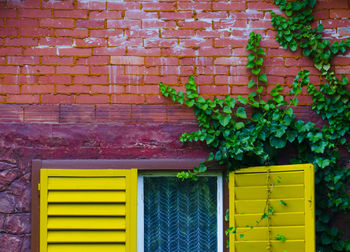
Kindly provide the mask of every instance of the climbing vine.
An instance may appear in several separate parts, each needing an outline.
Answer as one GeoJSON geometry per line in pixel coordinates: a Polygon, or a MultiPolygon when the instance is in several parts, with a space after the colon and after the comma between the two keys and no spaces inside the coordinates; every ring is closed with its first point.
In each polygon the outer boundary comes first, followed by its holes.
{"type": "MultiPolygon", "coordinates": [[[[268,79],[263,70],[265,51],[259,46],[262,35],[251,33],[246,49],[249,51],[247,67],[253,73],[247,86],[252,90],[247,97],[238,96],[234,98],[228,95],[223,98],[206,99],[199,95],[193,76],[189,77],[188,83],[185,84],[186,92],[179,91],[160,83],[160,90],[164,96],[194,109],[198,122],[199,130],[191,133],[184,133],[179,140],[186,142],[205,142],[212,151],[205,161],[191,171],[178,173],[178,177],[185,179],[196,179],[197,175],[207,170],[206,162],[214,160],[231,171],[241,168],[258,165],[271,165],[279,163],[278,156],[287,149],[295,150],[295,155],[291,158],[290,163],[313,163],[315,167],[316,201],[316,213],[317,251],[350,251],[350,242],[342,240],[342,235],[332,223],[337,213],[350,213],[350,199],[346,191],[346,186],[350,176],[350,171],[341,166],[339,148],[343,148],[350,152],[349,140],[350,124],[350,93],[346,88],[348,81],[347,76],[338,77],[331,63],[334,56],[346,52],[350,47],[350,39],[334,42],[324,39],[322,35],[323,27],[321,23],[315,28],[310,27],[313,21],[312,11],[316,2],[312,0],[306,0],[291,2],[284,0],[274,0],[286,16],[278,15],[271,11],[271,17],[272,24],[277,33],[276,39],[284,49],[289,49],[294,52],[300,48],[305,56],[310,57],[323,78],[323,83],[319,86],[311,84],[308,70],[300,71],[295,77],[290,90],[287,95],[282,95],[283,86],[277,83],[267,95],[266,86],[268,79]],[[319,128],[312,122],[306,122],[295,118],[293,107],[298,106],[298,96],[302,91],[302,87],[306,87],[308,94],[313,97],[312,109],[320,115],[325,122],[323,127],[319,128]],[[248,108],[252,110],[252,114],[248,119],[247,112],[248,108]]],[[[286,239],[282,234],[275,238],[282,241],[286,239]]]]}

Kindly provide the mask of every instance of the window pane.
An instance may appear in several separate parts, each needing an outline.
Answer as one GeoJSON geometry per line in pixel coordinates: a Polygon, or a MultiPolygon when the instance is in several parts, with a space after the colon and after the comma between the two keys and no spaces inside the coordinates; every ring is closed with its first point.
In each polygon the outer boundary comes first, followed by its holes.
{"type": "Polygon", "coordinates": [[[198,181],[181,181],[175,177],[144,177],[144,252],[213,252],[217,251],[217,177],[200,177],[198,181]]]}

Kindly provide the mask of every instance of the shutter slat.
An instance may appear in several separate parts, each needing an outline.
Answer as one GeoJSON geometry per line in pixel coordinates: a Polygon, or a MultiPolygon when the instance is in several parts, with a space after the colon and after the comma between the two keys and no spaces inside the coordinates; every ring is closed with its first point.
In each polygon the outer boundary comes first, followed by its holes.
{"type": "Polygon", "coordinates": [[[126,196],[125,191],[49,191],[48,196],[48,202],[83,202],[87,203],[94,202],[107,202],[111,203],[118,202],[125,202],[126,198],[126,196]]]}
{"type": "Polygon", "coordinates": [[[48,215],[51,216],[120,216],[125,215],[126,211],[125,210],[125,204],[53,204],[48,204],[48,215]]]}
{"type": "MultiPolygon", "coordinates": [[[[276,213],[281,212],[304,212],[304,198],[292,199],[287,199],[283,198],[283,199],[274,199],[270,200],[270,203],[276,213]],[[281,203],[281,200],[287,205],[285,207],[285,205],[281,203]]],[[[237,200],[235,201],[236,213],[239,214],[252,214],[257,213],[255,214],[263,213],[266,204],[266,200],[237,200]]]]}
{"type": "MultiPolygon", "coordinates": [[[[273,187],[273,188],[270,199],[278,199],[299,198],[304,198],[304,185],[290,185],[284,186],[281,185],[273,187]]],[[[248,187],[236,187],[235,190],[236,199],[239,200],[267,199],[267,187],[265,186],[250,186],[248,187]]]]}
{"type": "Polygon", "coordinates": [[[315,230],[314,167],[310,164],[304,165],[294,165],[244,168],[230,173],[229,182],[229,196],[230,200],[229,205],[230,209],[229,224],[232,229],[230,233],[230,252],[245,252],[249,251],[260,252],[270,251],[277,252],[281,252],[285,251],[292,252],[315,252],[315,230]],[[286,237],[286,241],[277,240],[277,235],[286,237]],[[272,207],[273,213],[268,214],[268,207],[272,207]]]}
{"type": "MultiPolygon", "coordinates": [[[[304,172],[302,171],[296,171],[294,172],[271,172],[270,175],[270,179],[272,183],[276,185],[281,184],[285,185],[296,184],[303,184],[304,182],[304,172]]],[[[234,177],[236,177],[235,182],[235,186],[259,186],[263,185],[264,186],[266,185],[267,173],[251,173],[249,174],[238,174],[234,177]]]]}
{"type": "Polygon", "coordinates": [[[78,178],[72,177],[49,177],[48,182],[48,190],[122,190],[126,188],[125,178],[119,177],[76,177],[78,178]]]}
{"type": "Polygon", "coordinates": [[[40,202],[41,206],[40,219],[41,223],[40,252],[94,252],[98,251],[109,252],[121,251],[136,252],[136,211],[132,210],[136,208],[137,197],[136,193],[137,183],[137,173],[135,169],[125,170],[75,170],[41,169],[41,179],[40,202]]]}
{"type": "Polygon", "coordinates": [[[104,231],[100,230],[96,231],[84,231],[78,230],[80,231],[48,231],[48,236],[47,241],[50,243],[100,243],[125,242],[125,231],[104,231]]]}
{"type": "Polygon", "coordinates": [[[101,252],[126,252],[126,248],[125,244],[49,244],[48,247],[48,252],[101,252]]]}
{"type": "Polygon", "coordinates": [[[275,226],[277,227],[272,227],[269,229],[266,227],[254,227],[253,229],[247,228],[237,228],[237,231],[235,235],[236,239],[236,240],[243,241],[251,241],[268,240],[268,236],[269,236],[274,239],[275,239],[276,235],[281,234],[285,236],[287,240],[304,240],[305,238],[305,233],[304,226],[287,226],[289,227],[281,226],[275,226]],[[241,233],[243,236],[243,238],[240,238],[241,233]]]}
{"type": "Polygon", "coordinates": [[[110,230],[116,230],[125,229],[126,225],[125,221],[125,217],[48,217],[48,229],[64,229],[68,230],[75,229],[82,230],[86,229],[91,230],[99,229],[110,230]]]}

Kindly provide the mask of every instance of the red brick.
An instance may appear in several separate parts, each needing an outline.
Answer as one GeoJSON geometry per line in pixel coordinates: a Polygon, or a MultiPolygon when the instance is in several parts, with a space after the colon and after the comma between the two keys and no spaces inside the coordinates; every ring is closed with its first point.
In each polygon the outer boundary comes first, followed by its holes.
{"type": "Polygon", "coordinates": [[[74,96],[70,95],[54,94],[44,94],[46,95],[41,95],[41,103],[46,104],[70,104],[74,103],[74,96]]]}
{"type": "Polygon", "coordinates": [[[90,56],[91,54],[91,49],[85,48],[58,48],[59,55],[62,56],[90,56]]]}
{"type": "Polygon", "coordinates": [[[37,19],[23,18],[8,18],[6,23],[8,27],[35,27],[39,26],[39,21],[37,19]]]}
{"type": "Polygon", "coordinates": [[[157,83],[162,82],[168,84],[172,84],[177,85],[178,83],[178,77],[176,76],[162,76],[156,75],[154,76],[144,76],[144,84],[159,84],[157,83]]]}
{"type": "Polygon", "coordinates": [[[141,94],[159,94],[159,86],[157,85],[128,85],[126,88],[126,93],[141,94]]]}
{"type": "Polygon", "coordinates": [[[125,73],[128,74],[133,74],[150,75],[155,75],[159,74],[158,67],[153,67],[135,66],[126,66],[125,69],[126,70],[125,73]]]}
{"type": "Polygon", "coordinates": [[[155,12],[147,12],[136,10],[132,10],[130,11],[126,11],[125,14],[125,19],[131,19],[129,20],[137,19],[135,20],[144,19],[156,19],[158,18],[158,14],[155,12]]]}
{"type": "Polygon", "coordinates": [[[70,65],[74,63],[74,58],[72,57],[68,57],[50,56],[43,56],[41,59],[42,63],[50,65],[70,65]]]}
{"type": "MultiPolygon", "coordinates": [[[[145,29],[141,30],[130,29],[126,30],[126,36],[131,37],[137,37],[150,38],[159,37],[159,33],[158,30],[153,30],[145,29]]],[[[117,35],[119,35],[118,33],[117,35]]]]}
{"type": "Polygon", "coordinates": [[[24,121],[27,122],[35,122],[54,123],[58,123],[59,121],[59,105],[49,105],[45,104],[45,105],[38,104],[32,105],[25,105],[23,106],[24,112],[24,121]]]}
{"type": "Polygon", "coordinates": [[[350,65],[350,57],[343,57],[337,56],[339,57],[335,57],[333,60],[333,64],[338,65],[350,65]]]}
{"type": "Polygon", "coordinates": [[[35,9],[19,9],[18,12],[20,17],[37,18],[47,18],[51,17],[51,10],[35,9]]]}
{"type": "Polygon", "coordinates": [[[144,65],[145,63],[144,57],[132,56],[111,56],[111,64],[120,65],[144,65]]]}
{"type": "Polygon", "coordinates": [[[330,1],[331,0],[327,0],[323,1],[317,1],[316,8],[319,9],[327,9],[331,8],[338,9],[345,9],[349,7],[347,1],[340,0],[336,0],[330,1]]]}
{"type": "Polygon", "coordinates": [[[251,74],[245,66],[231,66],[230,69],[230,74],[233,75],[251,75],[251,74]]]}
{"type": "Polygon", "coordinates": [[[200,19],[226,19],[228,18],[228,14],[227,11],[215,11],[213,12],[200,12],[197,14],[197,18],[200,19]]]}
{"type": "Polygon", "coordinates": [[[215,95],[230,94],[230,87],[226,85],[221,86],[213,85],[201,85],[198,87],[200,95],[201,94],[210,94],[215,95]]]}
{"type": "MultiPolygon", "coordinates": [[[[96,74],[98,75],[102,74],[105,75],[109,74],[112,70],[113,68],[110,66],[90,66],[91,72],[92,74],[96,74]]],[[[124,73],[124,67],[123,70],[118,70],[123,72],[121,73],[124,73]]]]}
{"type": "Polygon", "coordinates": [[[177,26],[175,21],[171,21],[155,20],[144,20],[142,23],[142,27],[147,29],[162,28],[176,28],[176,26],[177,26]]]}
{"type": "Polygon", "coordinates": [[[74,1],[70,0],[66,1],[46,1],[42,2],[42,8],[47,9],[74,9],[74,1]]]}
{"type": "Polygon", "coordinates": [[[189,37],[193,37],[195,33],[194,34],[194,30],[184,29],[179,30],[171,29],[165,29],[167,30],[162,30],[161,33],[162,37],[167,38],[178,38],[189,37]]]}
{"type": "Polygon", "coordinates": [[[245,57],[219,57],[215,59],[214,64],[219,65],[246,65],[247,63],[247,58],[245,57]]]}
{"type": "Polygon", "coordinates": [[[128,48],[128,52],[127,54],[131,56],[160,56],[161,54],[161,49],[159,48],[128,48]]]}
{"type": "Polygon", "coordinates": [[[58,37],[60,38],[52,37],[41,37],[39,41],[39,45],[42,46],[72,46],[73,42],[73,39],[71,38],[66,38],[58,37]]]}
{"type": "Polygon", "coordinates": [[[93,51],[93,55],[124,55],[126,54],[126,50],[125,48],[117,47],[112,47],[110,48],[106,47],[103,47],[99,48],[94,48],[93,51]]]}
{"type": "MultiPolygon", "coordinates": [[[[264,65],[267,66],[271,66],[273,65],[278,66],[282,66],[283,64],[283,58],[281,57],[266,57],[268,58],[264,58],[264,65]]],[[[286,60],[290,58],[285,58],[286,60]]]]}
{"type": "Polygon", "coordinates": [[[197,123],[197,120],[193,109],[180,105],[176,105],[178,104],[174,105],[169,105],[168,108],[168,122],[171,123],[185,123],[183,122],[189,123],[193,123],[193,124],[197,123]]]}
{"type": "Polygon", "coordinates": [[[260,11],[248,9],[244,12],[245,11],[230,11],[230,18],[235,19],[262,19],[264,16],[264,12],[262,11],[260,11]]]}
{"type": "Polygon", "coordinates": [[[160,2],[154,3],[146,2],[142,4],[142,8],[145,10],[175,10],[175,3],[170,3],[160,2]]]}
{"type": "Polygon", "coordinates": [[[0,74],[16,74],[20,73],[20,67],[18,66],[6,66],[2,65],[4,66],[0,66],[0,74]]]}
{"type": "Polygon", "coordinates": [[[74,79],[74,83],[83,84],[107,84],[108,82],[107,75],[98,76],[88,75],[84,75],[80,76],[75,76],[74,79]]]}
{"type": "Polygon", "coordinates": [[[340,27],[339,29],[338,27],[338,32],[341,37],[349,37],[350,35],[350,28],[348,27],[340,27]]]}
{"type": "Polygon", "coordinates": [[[116,37],[110,37],[108,41],[109,46],[116,46],[121,47],[121,46],[125,47],[138,46],[142,46],[143,42],[143,39],[141,38],[128,38],[128,39],[116,37]]]}
{"type": "Polygon", "coordinates": [[[77,9],[81,9],[96,10],[104,10],[106,7],[106,3],[101,1],[78,1],[77,4],[77,9]]]}
{"type": "Polygon", "coordinates": [[[7,59],[7,63],[11,65],[11,64],[18,65],[28,64],[32,65],[34,64],[38,64],[40,63],[40,59],[39,57],[31,56],[8,56],[7,59]]]}
{"type": "Polygon", "coordinates": [[[252,90],[247,87],[249,86],[245,85],[241,86],[234,85],[232,86],[231,87],[231,94],[249,94],[252,90]]]}
{"type": "Polygon", "coordinates": [[[278,9],[278,6],[272,3],[270,3],[258,1],[259,2],[249,2],[248,5],[248,9],[259,10],[273,10],[278,9]]]}
{"type": "Polygon", "coordinates": [[[76,22],[76,27],[79,28],[86,28],[93,29],[100,28],[104,28],[105,23],[104,20],[85,20],[77,19],[76,22]]]}
{"type": "Polygon", "coordinates": [[[75,39],[75,43],[77,47],[103,47],[107,46],[107,40],[103,38],[98,38],[88,37],[90,38],[80,39],[75,39]]]}
{"type": "Polygon", "coordinates": [[[55,89],[54,85],[22,85],[21,88],[21,93],[36,93],[40,94],[47,93],[54,93],[55,89]]]}
{"type": "Polygon", "coordinates": [[[218,22],[216,21],[214,21],[214,29],[230,29],[239,28],[245,28],[247,27],[247,23],[246,20],[222,20],[218,22]]]}
{"type": "Polygon", "coordinates": [[[265,67],[265,70],[267,74],[280,76],[293,75],[293,76],[298,74],[299,68],[297,67],[265,67]]]}
{"type": "Polygon", "coordinates": [[[199,30],[195,32],[198,37],[202,37],[204,38],[209,37],[213,37],[217,38],[218,37],[222,38],[224,37],[228,37],[230,36],[230,32],[226,30],[219,30],[221,31],[215,30],[207,30],[209,31],[203,30],[199,30]]]}
{"type": "Polygon", "coordinates": [[[178,44],[178,40],[176,39],[165,39],[151,38],[147,38],[145,39],[144,40],[144,46],[147,47],[172,47],[177,45],[178,44]]]}
{"type": "Polygon", "coordinates": [[[56,85],[56,92],[59,93],[78,93],[89,93],[90,91],[90,86],[88,85],[79,85],[73,84],[75,85],[56,85]]]}
{"type": "Polygon", "coordinates": [[[198,55],[203,56],[230,56],[231,54],[231,50],[228,48],[218,48],[204,47],[200,47],[198,51],[198,55]]]}
{"type": "Polygon", "coordinates": [[[219,3],[214,2],[212,7],[214,11],[219,10],[225,10],[229,11],[236,10],[244,10],[246,9],[245,2],[243,1],[239,2],[235,2],[225,3],[217,2],[219,3]]]}
{"type": "Polygon", "coordinates": [[[107,10],[122,10],[120,11],[127,10],[139,10],[141,6],[141,2],[121,2],[107,1],[107,10]]]}
{"type": "Polygon", "coordinates": [[[269,48],[267,54],[267,55],[271,57],[274,56],[282,57],[285,56],[294,57],[299,55],[295,55],[295,52],[291,52],[290,50],[285,50],[281,48],[275,49],[273,48],[269,48]]]}
{"type": "MultiPolygon", "coordinates": [[[[161,11],[160,14],[160,18],[163,19],[177,20],[180,19],[188,19],[193,18],[193,11],[176,11],[172,12],[166,11],[166,12],[161,11]]],[[[202,13],[198,13],[197,17],[199,18],[199,16],[198,15],[202,13]]]]}
{"type": "Polygon", "coordinates": [[[328,9],[326,10],[314,10],[313,12],[313,16],[314,16],[316,20],[321,20],[330,18],[329,17],[329,11],[328,9]]]}
{"type": "Polygon", "coordinates": [[[145,65],[178,65],[178,58],[174,57],[146,57],[145,60],[145,65]]]}
{"type": "Polygon", "coordinates": [[[90,11],[89,14],[89,18],[92,19],[121,19],[122,17],[122,11],[90,11]]]}
{"type": "Polygon", "coordinates": [[[22,73],[25,74],[50,74],[55,72],[55,68],[52,66],[44,66],[34,65],[36,66],[25,65],[22,69],[22,73]]]}
{"type": "Polygon", "coordinates": [[[0,84],[0,93],[7,94],[11,93],[12,94],[18,94],[20,90],[20,86],[18,85],[6,85],[0,84]]]}
{"type": "Polygon", "coordinates": [[[211,27],[212,27],[212,21],[203,21],[199,20],[197,21],[178,21],[177,23],[178,27],[183,28],[200,29],[205,29],[211,27]]]}
{"type": "Polygon", "coordinates": [[[74,105],[61,105],[60,108],[60,122],[63,123],[82,123],[93,122],[95,119],[95,105],[84,105],[78,104],[80,105],[76,105],[72,104],[74,105]]]}
{"type": "MultiPolygon", "coordinates": [[[[146,104],[174,104],[174,102],[172,100],[161,95],[146,95],[146,104]]],[[[142,103],[141,101],[140,103],[142,103]]]]}
{"type": "Polygon", "coordinates": [[[33,46],[38,45],[38,40],[35,38],[6,38],[6,45],[11,46],[33,46]]]}
{"type": "Polygon", "coordinates": [[[94,93],[102,93],[106,94],[107,93],[112,94],[120,93],[118,94],[124,93],[125,89],[124,86],[120,85],[92,85],[91,88],[91,92],[94,93]]]}
{"type": "Polygon", "coordinates": [[[55,18],[55,19],[46,18],[44,19],[40,19],[40,26],[43,27],[50,27],[65,28],[69,28],[74,26],[74,20],[72,19],[59,19],[55,18]]]}
{"type": "Polygon", "coordinates": [[[6,102],[9,103],[17,103],[21,104],[32,103],[39,103],[40,96],[38,95],[14,95],[8,94],[10,95],[6,95],[6,102]]]}
{"type": "Polygon", "coordinates": [[[208,74],[212,75],[212,74],[216,75],[217,74],[225,74],[227,75],[229,71],[229,68],[226,66],[200,66],[196,67],[196,73],[199,74],[204,74],[202,75],[208,74]]]}
{"type": "Polygon", "coordinates": [[[222,75],[218,75],[216,76],[215,77],[215,84],[219,84],[234,85],[247,85],[249,81],[249,80],[248,76],[242,76],[236,75],[232,76],[222,75]]]}
{"type": "Polygon", "coordinates": [[[109,76],[109,82],[112,84],[143,84],[143,76],[141,75],[130,75],[116,74],[112,71],[109,76]]]}
{"type": "Polygon", "coordinates": [[[103,104],[99,105],[96,105],[96,120],[99,122],[123,122],[130,121],[131,117],[131,107],[132,105],[121,104],[117,105],[115,104],[109,105],[111,104],[103,104]]]}
{"type": "Polygon", "coordinates": [[[195,49],[191,48],[185,48],[174,47],[170,48],[162,48],[162,56],[173,56],[184,57],[195,56],[197,51],[195,49]]]}
{"type": "Polygon", "coordinates": [[[185,47],[194,47],[198,48],[199,47],[212,46],[213,42],[213,40],[208,38],[206,39],[201,38],[197,38],[195,39],[180,39],[180,46],[185,47]]]}
{"type": "Polygon", "coordinates": [[[112,103],[129,104],[140,104],[144,103],[145,99],[144,95],[130,95],[125,94],[121,95],[112,95],[111,100],[112,103]]]}
{"type": "Polygon", "coordinates": [[[109,64],[109,56],[93,56],[89,57],[86,57],[76,58],[76,64],[79,65],[105,65],[109,64]]]}
{"type": "Polygon", "coordinates": [[[212,65],[213,63],[213,57],[182,57],[180,60],[180,64],[183,65],[197,65],[195,66],[202,65],[212,65]]]}
{"type": "Polygon", "coordinates": [[[165,105],[150,105],[146,104],[148,105],[133,105],[132,108],[132,121],[138,123],[145,122],[149,123],[150,122],[165,122],[167,119],[167,106],[165,105]]]}
{"type": "Polygon", "coordinates": [[[12,17],[16,17],[17,13],[16,15],[16,9],[0,9],[0,17],[7,18],[12,17]]]}
{"type": "Polygon", "coordinates": [[[76,103],[88,104],[105,103],[109,103],[109,99],[110,99],[109,95],[78,95],[76,98],[76,103]]]}
{"type": "MultiPolygon", "coordinates": [[[[3,122],[23,122],[23,107],[22,105],[8,104],[0,104],[0,121],[3,122]]],[[[0,96],[0,100],[1,102],[5,102],[4,96],[0,96]]]]}
{"type": "Polygon", "coordinates": [[[71,37],[87,37],[88,35],[88,29],[82,28],[78,28],[76,29],[55,29],[55,34],[56,36],[71,37]]]}
{"type": "Polygon", "coordinates": [[[38,83],[45,84],[68,84],[72,83],[72,76],[68,75],[47,75],[45,76],[39,76],[39,78],[38,83]]]}
{"type": "Polygon", "coordinates": [[[325,29],[331,28],[348,27],[350,26],[350,19],[332,19],[330,20],[326,20],[322,21],[322,23],[325,29]]]}
{"type": "Polygon", "coordinates": [[[271,20],[249,20],[249,22],[248,26],[251,28],[268,28],[272,29],[272,27],[271,20]]]}
{"type": "Polygon", "coordinates": [[[89,72],[89,67],[87,66],[57,66],[56,69],[56,73],[59,74],[88,74],[89,72]]]}
{"type": "MultiPolygon", "coordinates": [[[[73,18],[71,17],[78,18],[82,18],[80,19],[87,18],[87,10],[54,10],[54,17],[69,18],[73,18]]],[[[90,17],[91,19],[91,16],[90,17]]]]}
{"type": "Polygon", "coordinates": [[[93,37],[100,37],[107,38],[113,36],[122,36],[123,34],[123,30],[121,29],[102,29],[96,30],[90,29],[90,36],[93,37]]]}
{"type": "Polygon", "coordinates": [[[209,2],[199,3],[201,2],[179,2],[177,6],[178,10],[210,10],[211,8],[211,3],[209,2]]]}
{"type": "Polygon", "coordinates": [[[53,28],[47,28],[29,27],[20,27],[20,32],[21,36],[39,37],[52,36],[53,36],[53,28]]]}
{"type": "Polygon", "coordinates": [[[125,28],[136,29],[140,29],[141,27],[141,21],[139,20],[107,20],[107,28],[125,28]]]}
{"type": "Polygon", "coordinates": [[[19,84],[30,83],[37,83],[37,76],[29,75],[5,75],[3,81],[3,83],[19,84]]]}
{"type": "Polygon", "coordinates": [[[57,53],[57,49],[55,48],[25,48],[24,51],[24,55],[56,55],[57,53]]]}
{"type": "Polygon", "coordinates": [[[23,1],[13,1],[7,2],[7,7],[10,8],[40,8],[40,0],[25,0],[23,1]]]}
{"type": "Polygon", "coordinates": [[[161,65],[160,68],[160,74],[163,75],[192,75],[194,74],[194,70],[193,66],[167,66],[161,65]]]}
{"type": "Polygon", "coordinates": [[[18,34],[18,29],[16,28],[0,28],[0,37],[8,37],[17,36],[18,34]]]}
{"type": "Polygon", "coordinates": [[[247,42],[246,40],[240,40],[228,38],[222,38],[214,40],[215,44],[215,47],[228,47],[226,46],[235,47],[245,47],[247,42]]]}
{"type": "Polygon", "coordinates": [[[3,55],[3,57],[0,57],[0,65],[5,64],[6,64],[6,59],[3,55]]]}

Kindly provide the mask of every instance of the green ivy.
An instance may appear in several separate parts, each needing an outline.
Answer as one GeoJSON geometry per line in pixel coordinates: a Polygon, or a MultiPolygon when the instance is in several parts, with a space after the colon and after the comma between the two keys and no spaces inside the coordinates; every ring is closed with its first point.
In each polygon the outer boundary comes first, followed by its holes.
{"type": "MultiPolygon", "coordinates": [[[[199,95],[193,76],[190,76],[188,81],[185,85],[187,93],[178,92],[160,82],[160,90],[164,96],[194,109],[198,122],[199,130],[191,133],[184,133],[179,140],[183,142],[204,142],[212,150],[207,159],[192,171],[182,172],[177,175],[182,179],[195,179],[200,174],[207,170],[206,162],[214,160],[228,168],[230,171],[246,167],[258,165],[272,165],[278,163],[278,157],[282,155],[286,148],[297,151],[289,163],[313,163],[315,167],[316,201],[316,213],[317,251],[350,251],[350,242],[342,240],[342,234],[332,224],[337,213],[350,213],[350,200],[346,190],[346,184],[350,177],[350,172],[340,165],[340,160],[339,148],[344,148],[350,151],[350,147],[348,143],[350,128],[350,92],[345,89],[349,82],[345,76],[337,77],[331,64],[332,58],[338,54],[345,53],[350,46],[350,40],[332,43],[322,38],[322,24],[312,30],[311,25],[314,19],[311,13],[316,1],[308,0],[289,2],[282,0],[274,1],[288,17],[280,16],[271,11],[273,26],[277,32],[276,38],[283,48],[295,51],[300,48],[305,56],[310,57],[323,78],[323,83],[318,87],[310,82],[308,70],[300,71],[294,79],[291,89],[288,94],[291,98],[286,101],[286,96],[282,95],[283,86],[277,83],[266,97],[266,90],[267,76],[264,72],[263,67],[265,52],[259,45],[262,36],[251,32],[246,49],[249,51],[247,67],[252,73],[248,86],[252,90],[247,97],[243,96],[207,99],[199,95]],[[304,86],[313,99],[312,107],[325,121],[325,125],[321,128],[316,127],[314,123],[296,119],[293,109],[298,103],[298,97],[304,86]],[[248,118],[246,108],[252,109],[252,115],[248,118]]],[[[279,235],[279,240],[284,241],[283,235],[279,235]]]]}

